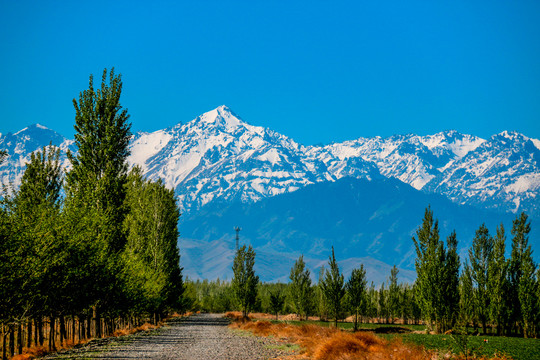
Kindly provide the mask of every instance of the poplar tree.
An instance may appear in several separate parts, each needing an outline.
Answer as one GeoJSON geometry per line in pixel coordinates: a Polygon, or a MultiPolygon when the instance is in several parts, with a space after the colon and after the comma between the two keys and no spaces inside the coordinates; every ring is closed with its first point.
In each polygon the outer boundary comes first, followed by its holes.
{"type": "Polygon", "coordinates": [[[244,245],[237,250],[233,265],[233,278],[231,284],[237,301],[244,317],[246,317],[255,304],[257,293],[257,285],[259,282],[259,277],[255,275],[254,269],[255,257],[255,252],[251,246],[251,244],[248,248],[244,245]]]}
{"type": "Polygon", "coordinates": [[[441,300],[440,277],[439,272],[442,267],[439,260],[440,254],[443,250],[439,237],[438,221],[433,218],[433,212],[429,206],[425,211],[424,218],[422,224],[416,231],[416,237],[413,238],[417,257],[415,263],[417,278],[415,285],[416,293],[416,297],[423,316],[427,324],[431,327],[434,321],[438,320],[436,305],[442,302],[441,300]]]}
{"type": "MultiPolygon", "coordinates": [[[[18,275],[21,276],[18,291],[24,294],[24,308],[20,309],[26,317],[47,315],[54,319],[58,315],[62,315],[71,309],[73,305],[73,296],[69,290],[73,285],[68,276],[73,270],[69,261],[69,252],[64,239],[60,214],[60,195],[62,183],[62,172],[59,160],[60,149],[51,145],[31,154],[31,159],[26,168],[21,179],[21,185],[18,192],[14,196],[11,204],[13,217],[15,226],[12,240],[16,242],[18,250],[18,275]]],[[[50,343],[49,347],[54,349],[54,343],[50,343]]],[[[19,324],[24,319],[19,318],[19,324]]],[[[21,341],[18,346],[23,346],[21,341]]]]}
{"type": "Polygon", "coordinates": [[[493,252],[493,239],[489,234],[489,232],[485,224],[482,224],[477,231],[473,240],[472,246],[469,250],[469,258],[471,265],[473,282],[476,288],[474,301],[475,300],[479,321],[481,321],[483,333],[486,334],[487,330],[487,322],[489,318],[490,299],[488,291],[488,283],[490,282],[488,268],[492,260],[493,252]]]}
{"type": "Polygon", "coordinates": [[[443,293],[443,304],[444,308],[443,313],[443,326],[445,331],[453,328],[459,316],[459,279],[460,259],[457,250],[457,246],[458,244],[456,232],[454,231],[446,238],[447,248],[444,265],[443,293]]]}
{"type": "Polygon", "coordinates": [[[510,281],[514,294],[513,298],[518,300],[513,304],[519,304],[514,311],[514,319],[522,329],[524,337],[533,337],[536,331],[536,321],[539,312],[537,294],[538,283],[536,277],[536,272],[537,266],[533,260],[531,246],[529,242],[530,223],[528,217],[525,213],[521,213],[513,222],[512,233],[513,237],[512,242],[512,249],[510,261],[510,281]]]}
{"type": "Polygon", "coordinates": [[[532,251],[528,241],[528,235],[530,231],[530,222],[528,222],[528,216],[524,213],[520,213],[513,222],[511,233],[513,237],[511,255],[509,261],[508,275],[510,288],[509,291],[509,299],[511,304],[513,304],[511,311],[511,323],[521,330],[525,336],[525,315],[522,310],[529,312],[530,301],[529,300],[530,294],[526,292],[531,289],[531,282],[530,278],[531,270],[535,267],[532,261],[532,251]]]}
{"type": "Polygon", "coordinates": [[[330,311],[334,318],[334,324],[337,328],[337,322],[340,316],[342,305],[342,301],[345,294],[344,281],[344,276],[340,272],[334,253],[334,249],[332,246],[332,253],[329,259],[329,270],[326,270],[324,280],[322,283],[322,289],[329,304],[330,311]]]}
{"type": "Polygon", "coordinates": [[[389,286],[388,291],[388,296],[387,300],[388,306],[388,314],[392,323],[394,323],[394,318],[400,315],[400,306],[399,299],[400,295],[397,276],[399,272],[398,268],[394,265],[391,270],[391,273],[388,282],[389,286]]]}
{"type": "Polygon", "coordinates": [[[436,332],[440,333],[449,329],[455,322],[455,311],[458,307],[458,298],[449,294],[450,290],[457,294],[459,259],[457,252],[457,239],[454,231],[447,239],[447,249],[439,238],[438,222],[433,217],[433,212],[427,207],[422,224],[416,231],[417,238],[413,237],[417,256],[415,263],[417,274],[416,287],[416,297],[424,318],[429,326],[435,324],[436,332]]]}
{"type": "Polygon", "coordinates": [[[474,326],[476,323],[476,309],[474,301],[474,294],[475,290],[473,286],[472,273],[471,275],[472,270],[466,259],[463,270],[463,271],[459,279],[459,316],[460,320],[467,329],[470,324],[474,326]]]}
{"type": "Polygon", "coordinates": [[[359,269],[353,269],[349,280],[346,285],[346,289],[348,296],[350,306],[355,316],[354,321],[354,331],[358,331],[358,314],[365,314],[365,310],[367,299],[366,300],[367,294],[367,285],[366,272],[364,268],[363,264],[361,264],[359,269]]]}
{"type": "Polygon", "coordinates": [[[127,236],[126,248],[123,254],[124,266],[131,294],[140,298],[145,310],[160,316],[169,309],[176,309],[180,308],[183,289],[181,269],[179,265],[180,257],[177,244],[178,238],[178,222],[180,213],[173,190],[167,189],[161,179],[155,182],[143,179],[141,168],[135,167],[130,173],[128,178],[126,203],[128,210],[124,225],[127,236]]]}
{"type": "Polygon", "coordinates": [[[494,325],[495,323],[497,335],[501,335],[502,331],[502,328],[506,322],[507,314],[507,298],[508,286],[507,273],[508,263],[505,258],[506,238],[504,227],[502,223],[496,228],[496,235],[493,240],[493,251],[492,258],[489,264],[488,271],[488,276],[489,280],[488,285],[488,292],[490,300],[489,309],[490,319],[494,325]]]}
{"type": "Polygon", "coordinates": [[[278,320],[278,316],[279,314],[282,310],[285,303],[285,296],[280,289],[276,289],[276,290],[270,293],[270,304],[269,304],[271,311],[275,314],[276,318],[276,320],[278,320]]]}
{"type": "Polygon", "coordinates": [[[295,261],[295,263],[291,269],[289,278],[291,281],[289,288],[289,294],[295,311],[300,317],[304,316],[307,320],[308,315],[313,305],[313,295],[312,282],[310,276],[310,272],[307,268],[302,255],[295,261]]]}
{"type": "MultiPolygon", "coordinates": [[[[122,109],[120,102],[122,87],[121,75],[115,75],[113,68],[109,73],[105,69],[102,76],[101,87],[95,90],[92,74],[89,80],[89,88],[81,92],[78,100],[73,100],[75,111],[75,143],[78,153],[67,152],[72,166],[66,177],[66,218],[69,224],[70,240],[80,254],[85,257],[79,276],[86,295],[84,302],[93,305],[95,325],[100,323],[100,310],[109,310],[122,305],[125,297],[122,281],[119,275],[122,271],[119,259],[126,242],[123,224],[126,213],[125,201],[129,150],[128,146],[131,136],[129,118],[126,109],[122,109]]],[[[100,326],[95,326],[97,337],[101,337],[100,326]]]]}

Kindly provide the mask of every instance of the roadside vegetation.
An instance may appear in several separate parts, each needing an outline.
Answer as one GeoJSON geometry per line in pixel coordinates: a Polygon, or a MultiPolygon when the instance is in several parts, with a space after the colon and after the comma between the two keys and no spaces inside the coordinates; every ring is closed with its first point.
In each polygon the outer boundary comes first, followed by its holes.
{"type": "MultiPolygon", "coordinates": [[[[166,314],[185,308],[182,300],[183,284],[177,244],[179,211],[174,193],[161,182],[144,179],[139,168],[128,170],[129,142],[131,137],[129,115],[120,103],[122,85],[121,76],[104,70],[100,88],[95,89],[91,75],[89,85],[73,102],[75,109],[75,136],[76,154],[68,153],[69,166],[66,174],[61,164],[60,149],[51,145],[33,153],[22,177],[20,189],[5,186],[0,203],[0,304],[1,358],[5,359],[24,352],[49,351],[125,331],[135,331],[146,323],[157,324],[166,314]]],[[[2,151],[0,160],[6,156],[2,151]]]]}

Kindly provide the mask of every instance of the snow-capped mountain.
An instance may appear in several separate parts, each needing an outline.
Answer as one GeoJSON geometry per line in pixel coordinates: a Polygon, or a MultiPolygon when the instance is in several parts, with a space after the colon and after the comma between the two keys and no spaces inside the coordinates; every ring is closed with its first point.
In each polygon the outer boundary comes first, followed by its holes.
{"type": "Polygon", "coordinates": [[[58,133],[39,124],[34,124],[19,131],[14,134],[10,133],[4,135],[0,134],[0,149],[7,151],[8,156],[0,165],[0,183],[6,185],[11,185],[18,187],[25,169],[26,164],[30,161],[31,153],[44,147],[51,144],[61,147],[61,161],[66,169],[69,165],[69,161],[67,160],[66,153],[68,149],[75,150],[74,145],[74,141],[66,139],[58,133]]]}
{"type": "Polygon", "coordinates": [[[291,139],[266,128],[249,125],[224,106],[219,107],[202,115],[190,122],[152,133],[140,133],[135,136],[132,143],[130,162],[141,165],[150,178],[162,178],[169,187],[175,188],[184,211],[194,210],[214,200],[251,202],[287,192],[291,192],[313,183],[336,180],[334,173],[351,176],[372,178],[381,176],[375,165],[360,158],[351,160],[352,166],[346,161],[342,161],[333,172],[329,171],[328,166],[318,159],[307,161],[305,156],[306,148],[298,144],[291,139]]]}
{"type": "MultiPolygon", "coordinates": [[[[266,128],[250,125],[225,106],[221,106],[186,123],[180,123],[170,128],[149,133],[138,133],[133,136],[129,162],[140,165],[148,178],[162,178],[168,186],[176,190],[184,213],[194,211],[213,201],[234,202],[255,202],[265,198],[297,190],[311,184],[349,177],[368,179],[395,178],[424,192],[441,194],[460,204],[513,212],[524,211],[540,219],[538,200],[540,189],[540,141],[515,132],[505,132],[493,136],[487,140],[471,135],[461,134],[453,130],[425,136],[411,134],[357,139],[323,146],[304,146],[285,136],[266,128]]],[[[39,125],[33,125],[16,133],[0,136],[0,148],[8,151],[9,157],[0,167],[0,177],[3,183],[18,183],[31,152],[51,142],[65,150],[73,147],[73,142],[39,125]]]]}
{"type": "MultiPolygon", "coordinates": [[[[412,245],[410,240],[428,203],[441,218],[441,228],[446,235],[453,229],[457,230],[460,244],[469,245],[476,227],[485,221],[491,230],[501,222],[510,227],[513,212],[526,211],[534,220],[540,220],[540,141],[515,132],[502,132],[486,140],[451,130],[427,136],[411,134],[357,139],[323,146],[304,146],[285,136],[266,128],[250,125],[225,106],[221,106],[188,122],[150,133],[135,133],[130,145],[130,164],[140,166],[147,177],[160,178],[177,193],[182,211],[180,244],[183,265],[188,276],[207,278],[228,276],[234,247],[232,229],[237,224],[243,226],[242,239],[254,245],[258,256],[257,268],[263,279],[286,281],[289,268],[299,254],[304,254],[313,271],[324,262],[331,245],[335,245],[344,269],[353,267],[361,257],[376,284],[383,281],[391,265],[398,264],[407,280],[412,280],[412,245]]],[[[18,186],[31,153],[51,143],[61,147],[63,164],[68,169],[67,150],[76,151],[74,142],[40,125],[32,125],[14,134],[0,135],[0,149],[8,151],[8,157],[0,165],[0,182],[18,186]]],[[[537,239],[536,225],[530,239],[537,239]]]]}
{"type": "Polygon", "coordinates": [[[495,135],[461,157],[452,160],[444,167],[443,171],[426,186],[426,191],[441,193],[457,203],[474,205],[497,210],[503,210],[515,212],[523,210],[531,214],[540,215],[540,173],[539,169],[540,161],[540,142],[515,132],[504,132],[495,135]]]}

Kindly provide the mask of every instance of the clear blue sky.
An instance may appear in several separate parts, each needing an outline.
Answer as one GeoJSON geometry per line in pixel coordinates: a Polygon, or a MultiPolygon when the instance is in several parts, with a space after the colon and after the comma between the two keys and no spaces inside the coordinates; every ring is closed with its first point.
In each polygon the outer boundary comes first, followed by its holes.
{"type": "Polygon", "coordinates": [[[74,112],[71,100],[88,87],[88,76],[92,73],[99,78],[103,69],[113,67],[124,76],[123,105],[129,109],[134,131],[152,131],[189,120],[224,103],[250,123],[272,128],[304,144],[326,143],[369,136],[411,133],[428,134],[450,129],[486,137],[504,130],[517,130],[531,137],[540,138],[540,1],[184,1],[22,1],[0,0],[0,132],[16,131],[31,123],[41,123],[68,137],[73,137],[74,112]]]}

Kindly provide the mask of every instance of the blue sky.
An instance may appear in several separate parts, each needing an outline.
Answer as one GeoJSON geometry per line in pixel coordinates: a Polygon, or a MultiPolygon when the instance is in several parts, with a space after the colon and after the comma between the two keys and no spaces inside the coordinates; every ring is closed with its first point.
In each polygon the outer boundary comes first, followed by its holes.
{"type": "Polygon", "coordinates": [[[123,77],[124,87],[122,103],[129,110],[134,131],[153,131],[189,120],[224,103],[249,123],[272,128],[304,144],[326,143],[364,137],[411,133],[428,134],[450,129],[485,137],[504,130],[515,130],[540,139],[540,1],[530,1],[151,1],[0,1],[0,132],[16,131],[31,123],[41,123],[68,137],[73,137],[74,110],[71,100],[88,87],[88,76],[92,73],[99,79],[104,68],[114,67],[123,77]]]}

